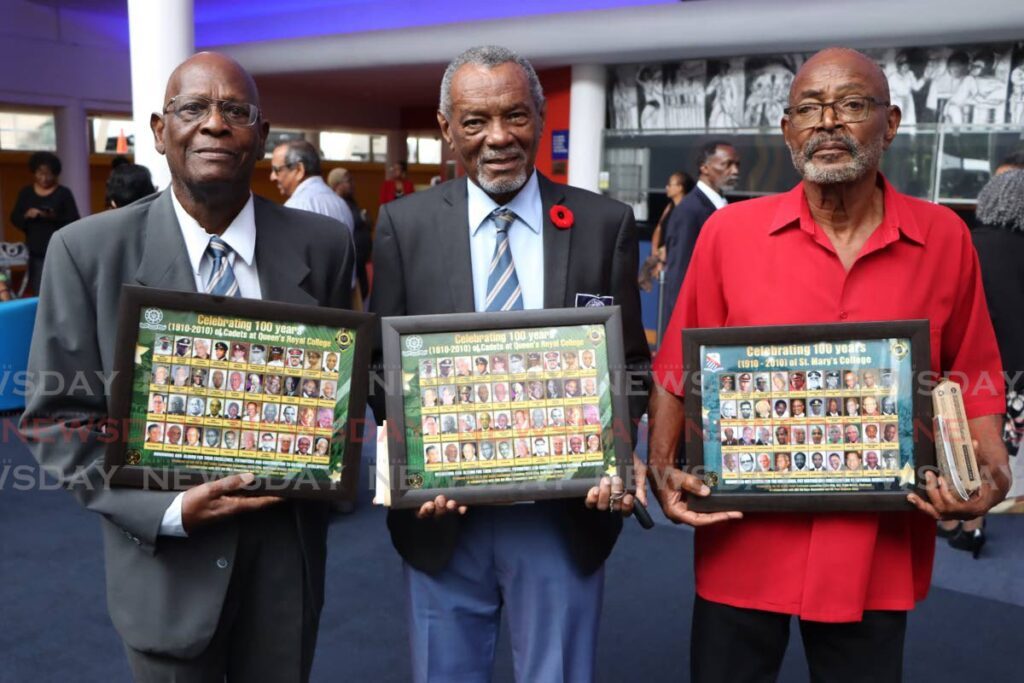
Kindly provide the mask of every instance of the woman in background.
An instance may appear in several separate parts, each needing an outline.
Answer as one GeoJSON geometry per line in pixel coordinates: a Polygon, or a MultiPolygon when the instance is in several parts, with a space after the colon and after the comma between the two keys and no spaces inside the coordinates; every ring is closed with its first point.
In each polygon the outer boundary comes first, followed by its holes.
{"type": "Polygon", "coordinates": [[[106,183],[106,201],[108,208],[114,209],[123,207],[156,192],[149,169],[142,165],[127,163],[123,163],[113,169],[106,183]]]}
{"type": "Polygon", "coordinates": [[[695,187],[695,182],[686,172],[678,171],[671,174],[666,185],[666,194],[669,200],[659,219],[651,238],[651,254],[642,266],[639,284],[644,291],[651,291],[653,280],[657,278],[663,268],[667,258],[662,237],[664,228],[672,211],[687,194],[695,187]]]}
{"type": "Polygon", "coordinates": [[[33,183],[20,191],[10,217],[13,224],[25,234],[29,255],[29,283],[33,292],[38,294],[46,251],[52,235],[59,229],[80,218],[73,195],[69,189],[57,183],[62,169],[60,159],[52,152],[35,152],[29,159],[29,167],[33,175],[33,183]]]}

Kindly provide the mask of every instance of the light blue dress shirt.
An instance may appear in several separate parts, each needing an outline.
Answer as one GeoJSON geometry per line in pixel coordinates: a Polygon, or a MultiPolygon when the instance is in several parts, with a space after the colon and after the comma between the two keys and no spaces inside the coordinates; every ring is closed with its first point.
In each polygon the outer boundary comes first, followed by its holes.
{"type": "MultiPolygon", "coordinates": [[[[544,273],[543,210],[536,170],[524,186],[505,207],[515,213],[517,218],[509,230],[509,244],[521,289],[524,309],[542,309],[544,304],[544,273]]],[[[479,312],[486,310],[487,287],[490,263],[494,252],[496,240],[496,225],[489,215],[500,206],[477,185],[467,179],[468,219],[469,225],[475,310],[479,312]]]]}

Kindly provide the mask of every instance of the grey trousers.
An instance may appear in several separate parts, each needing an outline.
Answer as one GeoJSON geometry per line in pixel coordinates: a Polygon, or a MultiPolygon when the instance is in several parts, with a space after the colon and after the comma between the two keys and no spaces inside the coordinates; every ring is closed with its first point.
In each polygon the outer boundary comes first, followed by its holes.
{"type": "Polygon", "coordinates": [[[217,629],[206,651],[192,659],[182,659],[140,652],[125,646],[134,679],[141,683],[222,683],[226,681],[274,681],[278,683],[303,683],[309,679],[319,624],[305,582],[304,562],[294,514],[290,504],[286,502],[238,517],[240,532],[235,564],[217,629]]]}

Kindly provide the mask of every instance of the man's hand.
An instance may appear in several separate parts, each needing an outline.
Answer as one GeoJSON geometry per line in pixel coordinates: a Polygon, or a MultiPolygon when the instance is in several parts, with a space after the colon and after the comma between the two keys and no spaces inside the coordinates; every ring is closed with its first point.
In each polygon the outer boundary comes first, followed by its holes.
{"type": "Polygon", "coordinates": [[[965,502],[954,493],[944,478],[928,471],[925,476],[925,487],[928,501],[913,493],[907,495],[908,501],[920,510],[936,519],[965,520],[982,516],[1004,499],[1011,486],[1012,481],[1006,448],[1002,438],[1002,415],[990,415],[969,420],[968,425],[982,478],[982,487],[965,502]]]}
{"type": "Polygon", "coordinates": [[[690,510],[688,504],[688,495],[708,496],[711,491],[700,478],[675,468],[667,468],[659,473],[660,482],[656,481],[651,484],[666,517],[677,524],[685,524],[695,527],[736,519],[741,519],[744,515],[738,511],[729,511],[702,513],[690,510]]]}
{"type": "Polygon", "coordinates": [[[598,486],[593,487],[589,490],[585,499],[585,507],[602,511],[618,511],[625,517],[632,513],[637,502],[645,507],[647,506],[646,480],[646,465],[633,453],[633,471],[636,490],[635,496],[625,492],[623,479],[618,476],[602,478],[598,486]]]}
{"type": "Polygon", "coordinates": [[[250,485],[256,478],[251,472],[232,475],[197,486],[186,491],[182,499],[182,524],[187,534],[191,533],[197,528],[208,523],[230,516],[258,509],[280,502],[282,498],[274,496],[250,496],[232,495],[250,485]]]}
{"type": "Polygon", "coordinates": [[[937,520],[968,520],[983,516],[993,507],[1004,499],[1005,494],[992,486],[988,480],[983,480],[982,487],[965,501],[952,492],[951,488],[944,478],[930,471],[925,474],[925,489],[928,496],[927,502],[914,493],[908,494],[908,500],[917,508],[937,520]]]}
{"type": "Polygon", "coordinates": [[[455,499],[448,499],[443,495],[438,495],[433,501],[429,501],[423,504],[417,512],[417,517],[420,519],[437,518],[449,513],[457,513],[461,515],[465,514],[468,509],[466,505],[459,505],[455,499]]]}
{"type": "Polygon", "coordinates": [[[648,468],[652,489],[666,516],[675,523],[681,523],[696,527],[743,517],[739,511],[700,513],[690,510],[688,504],[688,495],[708,496],[711,490],[696,476],[684,472],[673,466],[685,424],[685,413],[682,399],[663,388],[656,381],[651,387],[649,406],[648,468]]]}

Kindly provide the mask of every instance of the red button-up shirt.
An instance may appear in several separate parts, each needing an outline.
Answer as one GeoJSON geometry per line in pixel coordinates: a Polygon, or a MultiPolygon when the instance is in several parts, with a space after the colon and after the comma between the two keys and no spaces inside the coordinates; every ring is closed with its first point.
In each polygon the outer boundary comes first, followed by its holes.
{"type": "MultiPolygon", "coordinates": [[[[1005,406],[999,354],[984,296],[977,257],[967,227],[951,210],[897,193],[882,177],[885,216],[847,272],[828,237],[812,218],[802,184],[783,194],[742,202],[716,212],[703,227],[653,370],[656,382],[679,396],[683,394],[682,337],[686,328],[919,319],[929,320],[932,370],[946,372],[963,385],[968,418],[1003,413],[1005,406]]],[[[705,599],[734,606],[794,614],[809,620],[831,622],[859,621],[864,610],[907,610],[928,594],[934,553],[935,525],[929,517],[913,511],[877,513],[747,513],[744,518],[697,529],[695,545],[696,591],[705,599]]]]}

